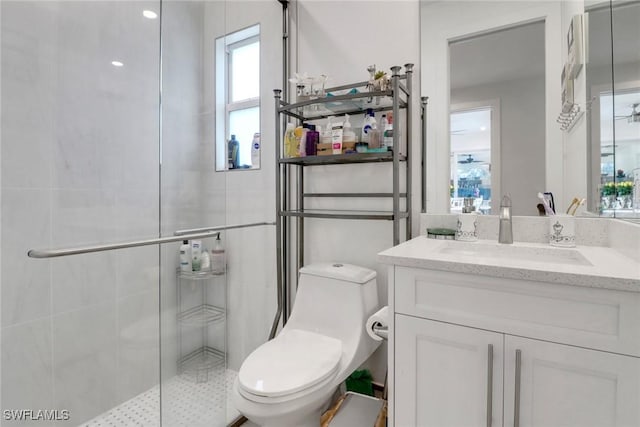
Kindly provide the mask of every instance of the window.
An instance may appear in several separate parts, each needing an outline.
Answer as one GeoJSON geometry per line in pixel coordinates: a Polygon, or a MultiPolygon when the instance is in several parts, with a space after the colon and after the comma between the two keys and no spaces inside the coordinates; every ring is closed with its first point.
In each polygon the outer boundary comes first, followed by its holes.
{"type": "Polygon", "coordinates": [[[260,51],[259,24],[230,34],[216,40],[216,171],[233,170],[256,169],[260,167],[260,51]]]}

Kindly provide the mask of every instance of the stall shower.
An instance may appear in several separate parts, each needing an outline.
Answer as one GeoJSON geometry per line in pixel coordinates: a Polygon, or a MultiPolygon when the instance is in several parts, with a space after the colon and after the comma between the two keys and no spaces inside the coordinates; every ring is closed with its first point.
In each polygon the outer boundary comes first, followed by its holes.
{"type": "MultiPolygon", "coordinates": [[[[1,229],[1,426],[53,425],[58,426],[226,426],[239,415],[230,402],[229,392],[243,357],[267,339],[276,310],[275,241],[271,156],[268,148],[262,150],[262,168],[248,171],[215,171],[216,127],[225,126],[217,121],[211,49],[218,38],[231,30],[230,18],[241,1],[5,1],[0,2],[1,35],[1,229]],[[180,276],[179,267],[180,232],[210,249],[221,243],[227,264],[224,273],[180,276]],[[187,370],[184,363],[198,359],[210,363],[202,370],[187,370]],[[80,250],[70,255],[55,251],[80,250]]],[[[277,1],[263,3],[261,29],[280,21],[277,1]]],[[[261,89],[268,92],[279,83],[275,73],[261,89]]],[[[262,126],[263,135],[273,131],[267,126],[262,126]]],[[[232,25],[246,25],[235,17],[232,25]]]]}

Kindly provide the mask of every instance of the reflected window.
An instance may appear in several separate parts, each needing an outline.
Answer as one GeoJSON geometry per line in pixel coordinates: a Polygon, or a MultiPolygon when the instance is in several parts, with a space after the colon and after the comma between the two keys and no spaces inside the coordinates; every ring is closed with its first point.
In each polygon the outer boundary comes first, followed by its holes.
{"type": "Polygon", "coordinates": [[[258,169],[260,165],[260,52],[259,24],[246,29],[229,34],[216,40],[216,97],[217,111],[216,134],[216,171],[231,170],[258,169]]]}
{"type": "Polygon", "coordinates": [[[451,171],[450,184],[451,212],[456,213],[462,212],[463,198],[473,198],[476,212],[487,214],[491,212],[492,186],[491,157],[492,133],[491,119],[492,111],[490,106],[476,109],[451,112],[450,120],[451,137],[450,141],[451,151],[451,171]]]}

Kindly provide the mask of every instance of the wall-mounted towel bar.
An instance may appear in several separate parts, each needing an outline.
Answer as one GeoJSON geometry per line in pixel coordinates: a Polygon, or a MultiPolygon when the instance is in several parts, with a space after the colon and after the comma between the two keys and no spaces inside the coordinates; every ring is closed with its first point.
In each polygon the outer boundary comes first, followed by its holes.
{"type": "Polygon", "coordinates": [[[216,237],[220,231],[233,229],[253,227],[267,225],[275,225],[274,221],[255,223],[207,227],[190,230],[180,230],[175,232],[173,236],[116,243],[93,245],[72,248],[40,250],[32,249],[28,251],[27,255],[31,258],[50,258],[106,251],[161,244],[176,242],[188,239],[199,239],[212,237],[216,237]]]}

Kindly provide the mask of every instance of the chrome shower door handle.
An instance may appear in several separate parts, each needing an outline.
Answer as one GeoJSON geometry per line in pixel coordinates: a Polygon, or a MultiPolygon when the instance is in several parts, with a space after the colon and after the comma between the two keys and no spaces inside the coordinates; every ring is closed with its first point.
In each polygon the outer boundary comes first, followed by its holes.
{"type": "Polygon", "coordinates": [[[493,345],[488,343],[487,381],[487,391],[486,426],[491,427],[492,423],[492,406],[493,378],[493,345]]]}
{"type": "Polygon", "coordinates": [[[521,350],[516,348],[515,355],[515,379],[514,402],[514,418],[513,427],[519,427],[520,409],[520,397],[521,389],[520,391],[521,383],[521,350]]]}

